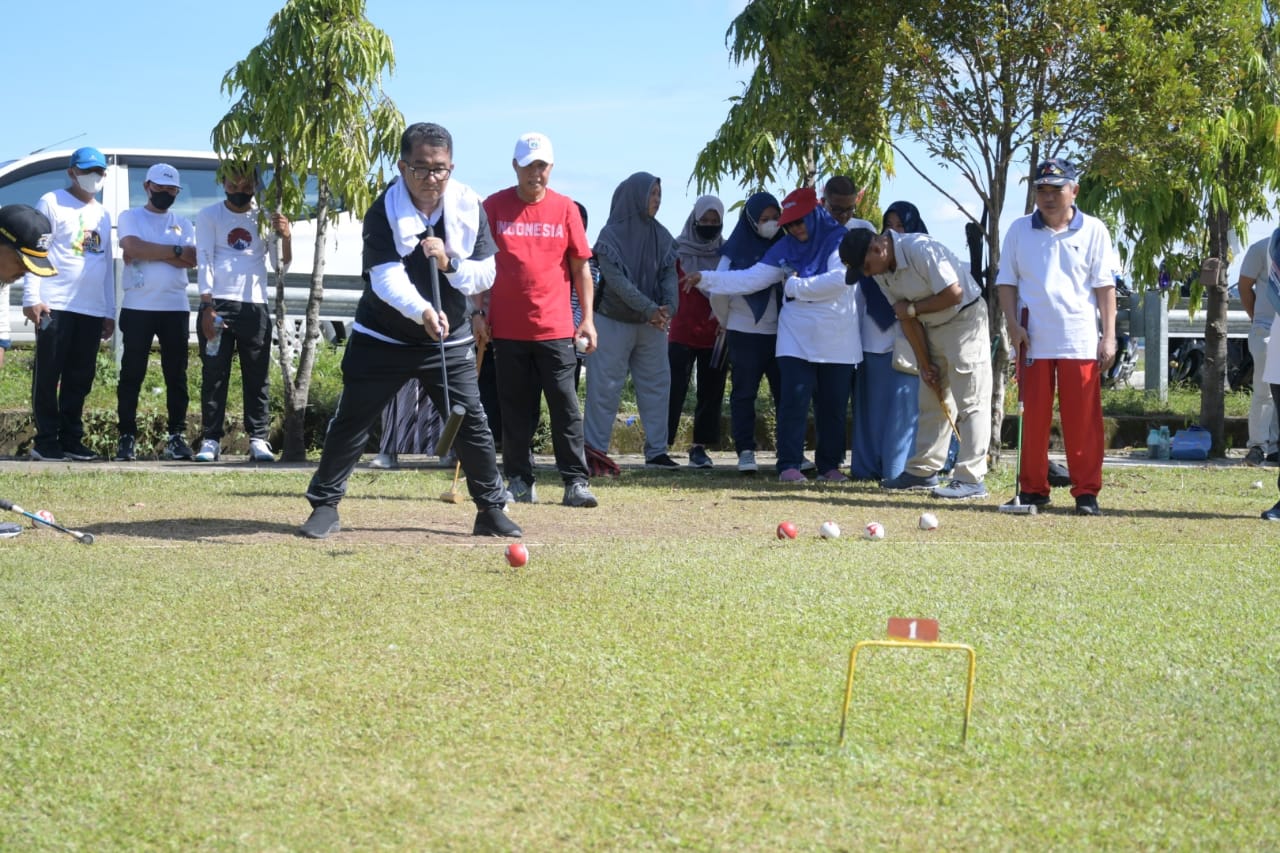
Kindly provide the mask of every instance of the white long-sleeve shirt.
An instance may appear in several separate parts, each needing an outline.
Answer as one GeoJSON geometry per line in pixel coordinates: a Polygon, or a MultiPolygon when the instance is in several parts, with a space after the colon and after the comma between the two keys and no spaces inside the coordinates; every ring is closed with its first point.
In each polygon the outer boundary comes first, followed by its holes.
{"type": "MultiPolygon", "coordinates": [[[[785,280],[784,290],[785,300],[779,312],[777,357],[790,356],[817,363],[859,364],[862,360],[862,347],[856,303],[857,286],[845,284],[845,270],[837,250],[828,258],[828,272],[805,278],[793,276],[785,280]]],[[[779,267],[758,263],[747,269],[704,271],[698,286],[706,293],[733,296],[754,293],[784,279],[785,271],[779,267]]]]}
{"type": "Polygon", "coordinates": [[[258,224],[258,209],[255,203],[245,212],[230,211],[224,202],[217,202],[199,211],[195,222],[197,257],[197,282],[202,296],[211,294],[213,298],[257,304],[268,304],[268,240],[260,232],[258,224]]]}

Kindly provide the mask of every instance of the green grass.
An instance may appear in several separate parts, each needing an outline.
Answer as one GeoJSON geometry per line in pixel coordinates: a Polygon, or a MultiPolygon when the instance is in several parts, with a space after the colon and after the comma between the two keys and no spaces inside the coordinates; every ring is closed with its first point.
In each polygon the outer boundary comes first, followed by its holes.
{"type": "MultiPolygon", "coordinates": [[[[1268,849],[1280,815],[1280,681],[1273,640],[1280,626],[1274,530],[1256,517],[1276,496],[1252,469],[1127,469],[1107,472],[1103,519],[1077,519],[1060,509],[1032,518],[1000,515],[989,504],[941,507],[938,532],[914,528],[929,500],[857,486],[790,488],[761,477],[627,472],[620,481],[596,481],[601,509],[575,512],[549,503],[515,509],[533,556],[524,570],[506,568],[499,543],[470,538],[471,509],[437,502],[448,472],[357,473],[342,509],[345,532],[322,544],[295,539],[307,473],[104,474],[74,467],[71,474],[0,474],[0,492],[99,536],[91,548],[45,530],[0,545],[0,849],[701,849],[1268,849]],[[849,648],[858,640],[882,636],[887,616],[938,617],[945,638],[978,649],[976,700],[967,746],[959,743],[964,662],[958,654],[868,650],[860,658],[847,746],[835,745],[849,648]],[[855,533],[872,518],[889,528],[885,542],[863,542],[855,533]],[[845,539],[820,542],[815,529],[828,517],[845,527],[845,539]],[[784,518],[801,526],[800,540],[780,543],[772,530],[784,518]]],[[[988,479],[994,495],[1010,491],[1007,468],[988,479]]]]}

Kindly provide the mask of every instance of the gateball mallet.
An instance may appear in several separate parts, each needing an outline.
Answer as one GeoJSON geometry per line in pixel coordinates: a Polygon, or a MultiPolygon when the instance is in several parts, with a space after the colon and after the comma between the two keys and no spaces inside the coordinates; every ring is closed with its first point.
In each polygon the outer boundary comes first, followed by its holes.
{"type": "MultiPolygon", "coordinates": [[[[1037,515],[1037,507],[1033,504],[1022,504],[1020,489],[1020,465],[1022,445],[1024,412],[1023,383],[1023,368],[1026,363],[1026,344],[1022,343],[1019,347],[1016,373],[1018,388],[1018,428],[1017,453],[1015,468],[1015,492],[1013,500],[1009,503],[1001,505],[997,508],[999,512],[1008,514],[1029,515],[1037,515]]],[[[1026,328],[1028,320],[1028,309],[1024,307],[1021,312],[1020,321],[1022,328],[1026,328]]]]}
{"type": "MultiPolygon", "coordinates": [[[[466,411],[461,405],[453,405],[450,400],[447,367],[445,361],[445,344],[444,335],[439,335],[442,386],[445,406],[448,416],[435,450],[436,456],[445,456],[451,447],[459,430],[466,411]]],[[[427,254],[429,276],[431,283],[434,306],[437,312],[443,312],[443,307],[441,302],[437,262],[434,255],[427,254]]],[[[434,237],[434,228],[428,224],[425,235],[429,238],[434,237]]]]}
{"type": "Polygon", "coordinates": [[[94,543],[95,539],[91,533],[73,530],[46,519],[35,513],[29,512],[11,501],[4,499],[0,499],[0,509],[12,511],[25,517],[36,523],[46,526],[71,536],[83,544],[90,545],[94,543]]]}
{"type": "MultiPolygon", "coordinates": [[[[458,485],[461,473],[460,460],[455,463],[455,472],[451,486],[449,490],[441,494],[440,499],[445,502],[456,504],[461,503],[463,499],[458,490],[458,485]]],[[[476,363],[477,378],[479,376],[482,366],[485,354],[485,348],[479,348],[476,363]]]]}

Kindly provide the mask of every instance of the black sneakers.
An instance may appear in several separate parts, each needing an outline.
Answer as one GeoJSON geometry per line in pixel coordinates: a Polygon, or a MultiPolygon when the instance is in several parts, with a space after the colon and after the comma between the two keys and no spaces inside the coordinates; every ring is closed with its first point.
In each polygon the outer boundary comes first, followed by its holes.
{"type": "Polygon", "coordinates": [[[1087,494],[1076,497],[1076,505],[1075,514],[1083,516],[1101,516],[1102,513],[1098,504],[1096,496],[1087,494]]]}
{"type": "Polygon", "coordinates": [[[63,445],[63,452],[66,458],[76,461],[94,461],[100,458],[96,453],[83,444],[82,440],[77,439],[63,445]]]}
{"type": "Polygon", "coordinates": [[[680,465],[667,454],[663,453],[645,460],[645,467],[652,469],[679,470],[680,465]]]}
{"type": "Polygon", "coordinates": [[[302,536],[313,539],[325,539],[340,530],[339,516],[336,507],[325,505],[321,505],[314,508],[310,516],[304,524],[300,527],[299,532],[302,536]]]}
{"type": "MultiPolygon", "coordinates": [[[[1037,494],[1038,493],[1019,492],[1017,499],[1019,505],[1031,505],[1039,508],[1047,506],[1050,502],[1050,496],[1037,494]]],[[[1009,501],[1006,505],[1013,505],[1013,501],[1009,501]]]]}
{"type": "Polygon", "coordinates": [[[714,463],[707,453],[704,446],[700,445],[695,445],[689,449],[689,467],[697,469],[708,469],[713,467],[714,463]]]}
{"type": "Polygon", "coordinates": [[[170,460],[184,460],[189,461],[193,460],[194,454],[193,450],[182,433],[173,433],[168,436],[163,454],[164,458],[170,460]]]}
{"type": "Polygon", "coordinates": [[[136,441],[133,435],[121,435],[119,438],[117,451],[114,457],[115,461],[136,461],[136,441]]]}
{"type": "Polygon", "coordinates": [[[523,536],[523,530],[504,513],[498,506],[478,511],[473,528],[473,535],[518,538],[523,536]]]}

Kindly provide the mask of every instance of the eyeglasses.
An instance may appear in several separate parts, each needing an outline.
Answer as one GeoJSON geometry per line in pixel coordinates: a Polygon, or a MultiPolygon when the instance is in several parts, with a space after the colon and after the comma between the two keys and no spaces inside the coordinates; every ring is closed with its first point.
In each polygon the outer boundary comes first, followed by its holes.
{"type": "Polygon", "coordinates": [[[422,167],[417,167],[406,164],[406,167],[411,177],[418,181],[422,181],[431,180],[440,181],[448,178],[453,170],[452,166],[446,167],[442,166],[422,167]]]}
{"type": "Polygon", "coordinates": [[[851,214],[856,210],[855,206],[849,206],[845,207],[830,205],[827,209],[830,214],[834,217],[838,217],[844,215],[851,214]]]}

